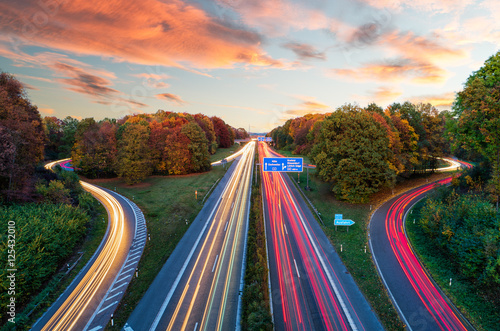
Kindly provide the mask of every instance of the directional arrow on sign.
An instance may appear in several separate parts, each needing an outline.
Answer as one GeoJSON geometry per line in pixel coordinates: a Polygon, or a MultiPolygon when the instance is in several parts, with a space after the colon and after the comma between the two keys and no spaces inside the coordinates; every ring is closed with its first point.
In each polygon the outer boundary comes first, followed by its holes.
{"type": "Polygon", "coordinates": [[[351,220],[345,219],[335,219],[334,224],[336,226],[350,226],[354,224],[355,224],[355,222],[351,220]]]}

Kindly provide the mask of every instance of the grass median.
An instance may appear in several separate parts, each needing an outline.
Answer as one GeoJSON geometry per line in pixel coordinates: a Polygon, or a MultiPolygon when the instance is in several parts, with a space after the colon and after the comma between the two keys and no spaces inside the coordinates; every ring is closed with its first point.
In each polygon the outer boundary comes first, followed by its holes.
{"type": "MultiPolygon", "coordinates": [[[[305,191],[306,181],[306,172],[300,173],[300,181],[299,186],[302,193],[306,195],[319,213],[324,224],[320,224],[348,270],[376,313],[386,330],[404,330],[404,326],[397,313],[378,274],[369,249],[367,231],[372,212],[387,200],[412,188],[449,176],[449,174],[435,174],[407,180],[397,185],[394,190],[388,189],[383,190],[372,196],[368,204],[352,204],[337,200],[331,190],[331,184],[323,182],[315,176],[315,169],[309,169],[309,181],[310,191],[305,191]],[[350,219],[357,222],[348,228],[339,226],[336,230],[334,224],[335,214],[343,214],[343,219],[350,219]]],[[[304,163],[311,163],[308,157],[297,155],[293,155],[288,151],[277,151],[286,157],[304,157],[304,163]]],[[[294,173],[289,175],[297,185],[298,175],[294,173]]]]}
{"type": "Polygon", "coordinates": [[[215,162],[223,159],[235,153],[241,149],[244,145],[244,143],[240,144],[236,143],[231,146],[232,147],[226,148],[218,148],[215,154],[211,155],[210,158],[210,162],[215,162]]]}
{"type": "MultiPolygon", "coordinates": [[[[272,317],[270,311],[270,302],[268,284],[268,274],[266,244],[265,230],[260,182],[260,172],[255,172],[252,185],[251,202],[251,208],[249,218],[249,225],[247,247],[247,255],[245,273],[245,285],[243,291],[241,329],[245,331],[248,330],[273,330],[272,317]]],[[[256,153],[254,164],[258,159],[258,153],[256,153]]]]}
{"type": "Polygon", "coordinates": [[[146,242],[146,246],[138,266],[139,270],[139,277],[133,278],[127,290],[114,315],[114,324],[113,328],[108,322],[107,330],[118,330],[122,328],[129,316],[152,282],[192,222],[203,207],[202,202],[204,198],[212,192],[214,186],[223,176],[228,168],[214,167],[210,172],[180,176],[169,176],[165,177],[155,176],[150,177],[142,183],[130,186],[120,179],[94,180],[92,183],[114,190],[134,201],[143,211],[147,224],[147,230],[150,235],[150,240],[146,242]]]}

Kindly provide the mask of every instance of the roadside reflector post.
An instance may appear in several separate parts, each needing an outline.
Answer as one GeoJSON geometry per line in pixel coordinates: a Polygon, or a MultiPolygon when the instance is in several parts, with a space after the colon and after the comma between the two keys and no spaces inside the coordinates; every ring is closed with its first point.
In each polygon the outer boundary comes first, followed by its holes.
{"type": "Polygon", "coordinates": [[[364,253],[366,253],[366,244],[364,247],[364,253]]]}
{"type": "Polygon", "coordinates": [[[452,278],[450,278],[449,286],[453,285],[452,284],[452,278]]]}
{"type": "Polygon", "coordinates": [[[343,245],[341,243],[341,252],[343,252],[343,245]]]}
{"type": "Polygon", "coordinates": [[[111,314],[111,325],[114,326],[114,323],[113,314],[111,314]]]}

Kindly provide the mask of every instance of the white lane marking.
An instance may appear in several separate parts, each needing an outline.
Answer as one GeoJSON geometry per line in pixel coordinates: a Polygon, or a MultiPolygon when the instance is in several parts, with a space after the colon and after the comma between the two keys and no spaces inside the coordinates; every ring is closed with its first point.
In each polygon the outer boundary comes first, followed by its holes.
{"type": "Polygon", "coordinates": [[[128,285],[128,283],[123,283],[123,284],[117,287],[116,287],[109,292],[109,293],[113,292],[118,289],[126,285],[128,285]]]}
{"type": "MultiPolygon", "coordinates": [[[[329,281],[344,312],[353,331],[357,331],[358,329],[342,297],[340,292],[337,287],[331,274],[330,269],[328,269],[323,257],[320,253],[315,241],[313,239],[308,227],[307,227],[302,214],[298,212],[299,217],[303,226],[319,260],[320,260],[321,264],[327,275],[329,281]]],[[[299,210],[295,201],[296,200],[292,200],[293,205],[297,211],[299,210]]],[[[292,196],[287,184],[285,187],[289,196],[292,196]]],[[[285,181],[280,173],[281,179],[282,177],[283,182],[285,181]]]]}
{"type": "Polygon", "coordinates": [[[196,331],[198,326],[198,322],[196,322],[195,326],[193,331],[196,331]]]}
{"type": "Polygon", "coordinates": [[[234,204],[234,200],[231,206],[231,209],[233,209],[234,204]]]}
{"type": "Polygon", "coordinates": [[[300,278],[300,274],[296,263],[296,261],[294,258],[294,262],[298,277],[300,278]]]}
{"type": "Polygon", "coordinates": [[[119,283],[124,280],[131,275],[129,274],[124,276],[120,279],[118,280],[117,280],[116,284],[119,283]]]}
{"type": "Polygon", "coordinates": [[[117,293],[112,296],[107,298],[105,301],[107,301],[117,296],[122,293],[124,292],[122,291],[121,291],[117,293]]]}
{"type": "Polygon", "coordinates": [[[99,330],[103,328],[102,326],[97,326],[95,327],[88,331],[95,331],[99,330]]]}
{"type": "Polygon", "coordinates": [[[98,315],[99,314],[104,311],[108,309],[119,302],[120,301],[114,301],[114,302],[104,308],[102,308],[102,309],[98,311],[98,315]]]}
{"type": "Polygon", "coordinates": [[[288,233],[287,229],[286,224],[282,224],[284,225],[285,232],[287,236],[288,234],[288,233]]]}
{"type": "Polygon", "coordinates": [[[216,266],[219,254],[218,256],[218,253],[214,262],[213,269],[212,267],[212,271],[213,273],[216,266]]]}
{"type": "Polygon", "coordinates": [[[127,273],[135,269],[135,267],[130,267],[132,268],[127,269],[123,271],[122,271],[120,275],[126,274],[127,273]]]}
{"type": "Polygon", "coordinates": [[[226,230],[228,225],[228,221],[227,221],[224,229],[224,233],[226,230]]]}
{"type": "MultiPolygon", "coordinates": [[[[206,229],[219,205],[222,198],[226,192],[229,185],[226,186],[213,207],[212,211],[199,234],[190,252],[177,276],[158,313],[150,328],[150,331],[155,331],[170,301],[172,296],[180,281],[196,249],[204,234],[206,229]]],[[[227,183],[228,185],[231,181],[231,177],[227,183]]]]}

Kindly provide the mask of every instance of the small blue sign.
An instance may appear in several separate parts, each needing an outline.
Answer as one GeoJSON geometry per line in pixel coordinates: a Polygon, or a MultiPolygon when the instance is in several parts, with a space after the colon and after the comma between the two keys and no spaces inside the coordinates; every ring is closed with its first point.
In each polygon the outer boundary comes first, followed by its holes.
{"type": "Polygon", "coordinates": [[[266,138],[265,141],[268,142],[272,142],[272,140],[273,142],[272,137],[264,137],[266,138]]]}
{"type": "Polygon", "coordinates": [[[263,171],[268,172],[303,172],[303,158],[293,158],[275,157],[277,158],[269,157],[263,157],[263,171]]]}
{"type": "Polygon", "coordinates": [[[335,214],[335,220],[342,220],[343,218],[343,214],[335,214]]]}
{"type": "Polygon", "coordinates": [[[260,142],[265,141],[265,137],[258,137],[258,141],[260,142]]]}
{"type": "Polygon", "coordinates": [[[354,224],[355,224],[355,222],[351,220],[339,219],[335,218],[334,223],[335,226],[350,226],[354,224]]]}

